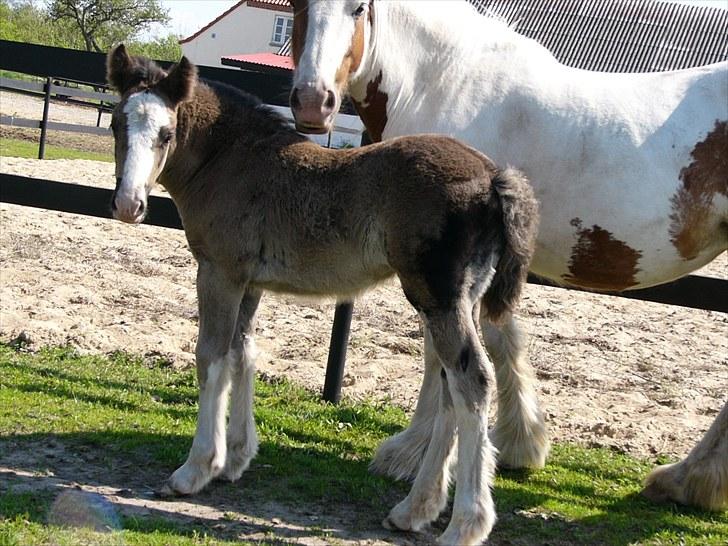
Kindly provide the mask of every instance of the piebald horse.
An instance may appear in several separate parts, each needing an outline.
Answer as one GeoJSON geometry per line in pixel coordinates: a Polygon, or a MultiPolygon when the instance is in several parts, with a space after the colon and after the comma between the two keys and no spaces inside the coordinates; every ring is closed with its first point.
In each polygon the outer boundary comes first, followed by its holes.
{"type": "Polygon", "coordinates": [[[537,233],[537,203],[529,184],[515,169],[500,170],[482,153],[445,136],[404,137],[365,148],[332,151],[314,144],[256,98],[222,84],[198,81],[196,70],[184,57],[168,74],[147,59],[130,57],[122,45],[108,55],[108,81],[122,95],[112,114],[117,183],[112,202],[113,216],[130,224],[144,221],[149,191],[158,182],[167,189],[178,209],[190,248],[198,263],[199,337],[195,351],[200,392],[197,428],[187,462],[173,473],[162,490],[166,494],[194,494],[216,476],[238,480],[256,453],[258,444],[252,410],[255,314],[263,290],[318,296],[350,296],[396,274],[407,297],[427,326],[426,342],[439,358],[439,405],[430,445],[409,495],[390,511],[384,525],[400,529],[419,529],[439,516],[447,501],[450,459],[458,432],[457,484],[451,522],[439,540],[443,544],[476,544],[488,536],[496,518],[491,494],[496,457],[486,433],[494,370],[479,341],[476,326],[479,310],[495,322],[512,311],[525,280],[537,233]],[[226,424],[227,395],[232,389],[232,407],[226,424]]]}
{"type": "MultiPolygon", "coordinates": [[[[294,0],[292,50],[295,66],[291,103],[298,130],[313,133],[328,132],[346,91],[374,141],[407,134],[440,133],[454,136],[489,154],[498,164],[514,164],[532,178],[541,209],[542,220],[531,271],[554,282],[596,290],[632,290],[670,281],[702,267],[728,248],[728,63],[663,73],[613,74],[583,71],[562,65],[540,44],[519,34],[495,17],[481,15],[466,1],[402,0],[294,0]]],[[[496,368],[498,391],[498,418],[491,435],[500,453],[499,464],[511,467],[542,467],[548,451],[547,437],[520,331],[512,317],[500,327],[481,319],[485,342],[496,368]]],[[[728,505],[728,403],[703,439],[682,463],[657,468],[648,478],[645,493],[655,499],[667,499],[717,510],[728,505]]],[[[437,405],[438,358],[426,352],[424,377],[419,401],[409,429],[380,446],[372,466],[374,470],[400,478],[413,477],[427,446],[437,405]]]]}

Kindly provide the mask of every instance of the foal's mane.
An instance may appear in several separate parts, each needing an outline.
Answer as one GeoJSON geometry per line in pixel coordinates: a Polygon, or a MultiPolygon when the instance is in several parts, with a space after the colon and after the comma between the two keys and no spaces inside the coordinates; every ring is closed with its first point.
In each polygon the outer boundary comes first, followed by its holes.
{"type": "Polygon", "coordinates": [[[140,90],[154,86],[156,84],[165,77],[167,73],[152,60],[144,57],[136,56],[130,56],[131,65],[122,72],[113,72],[109,66],[107,73],[107,79],[115,89],[121,92],[125,90],[140,90]]]}

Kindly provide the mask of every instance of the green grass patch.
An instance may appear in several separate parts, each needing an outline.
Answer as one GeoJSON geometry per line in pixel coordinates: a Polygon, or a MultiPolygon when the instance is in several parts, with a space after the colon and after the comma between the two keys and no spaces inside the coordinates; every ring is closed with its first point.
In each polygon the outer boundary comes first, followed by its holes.
{"type": "MultiPolygon", "coordinates": [[[[45,148],[45,159],[53,160],[56,159],[83,159],[110,162],[114,161],[114,157],[110,154],[95,152],[91,152],[47,144],[45,148]]],[[[26,140],[0,137],[0,156],[8,157],[37,158],[38,156],[39,142],[34,142],[26,140]]]]}
{"type": "MultiPolygon", "coordinates": [[[[157,486],[185,459],[195,427],[197,391],[194,372],[174,370],[164,360],[144,359],[120,353],[104,357],[79,355],[67,348],[46,349],[34,355],[7,345],[0,345],[0,465],[19,471],[34,473],[33,481],[46,476],[83,483],[86,478],[118,489],[157,486]]],[[[214,483],[194,499],[214,505],[234,499],[233,512],[254,514],[260,503],[275,503],[282,506],[309,506],[323,526],[326,516],[346,508],[352,533],[377,528],[388,509],[405,495],[408,486],[370,475],[366,468],[378,443],[404,426],[407,418],[400,409],[382,404],[345,404],[334,406],[320,402],[317,395],[284,381],[257,381],[255,411],[261,445],[259,454],[239,484],[214,483]]],[[[657,506],[638,496],[641,482],[652,464],[608,451],[557,444],[545,469],[534,472],[503,472],[498,476],[494,492],[499,520],[492,537],[495,544],[663,544],[725,545],[728,541],[728,517],[672,505],[657,506]]],[[[166,518],[157,513],[142,517],[128,514],[121,517],[121,530],[108,534],[58,528],[47,523],[58,491],[27,493],[22,476],[11,475],[0,478],[0,544],[240,544],[239,537],[208,523],[166,518]]],[[[435,524],[438,529],[446,524],[446,515],[435,524]]],[[[271,544],[280,543],[273,534],[268,538],[271,544]]]]}

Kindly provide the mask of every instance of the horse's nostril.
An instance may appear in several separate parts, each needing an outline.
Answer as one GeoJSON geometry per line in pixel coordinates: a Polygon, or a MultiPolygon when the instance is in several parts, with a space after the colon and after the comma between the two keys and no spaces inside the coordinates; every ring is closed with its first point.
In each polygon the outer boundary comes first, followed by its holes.
{"type": "Polygon", "coordinates": [[[290,99],[290,104],[293,109],[297,109],[301,107],[301,103],[298,94],[298,89],[294,88],[292,91],[290,99]]]}
{"type": "Polygon", "coordinates": [[[335,106],[336,102],[335,93],[334,95],[333,91],[329,90],[327,93],[327,97],[325,102],[324,105],[328,110],[333,110],[335,106]]]}
{"type": "Polygon", "coordinates": [[[143,202],[139,202],[136,213],[137,216],[144,214],[145,208],[145,203],[143,202]]]}

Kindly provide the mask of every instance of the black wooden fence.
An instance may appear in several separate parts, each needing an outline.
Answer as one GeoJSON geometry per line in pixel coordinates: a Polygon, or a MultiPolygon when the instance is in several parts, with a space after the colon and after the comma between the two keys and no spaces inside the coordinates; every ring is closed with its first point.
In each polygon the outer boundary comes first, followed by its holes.
{"type": "MultiPolygon", "coordinates": [[[[100,84],[105,83],[105,56],[101,54],[0,40],[0,69],[30,74],[46,78],[68,79],[100,84]]],[[[110,190],[4,174],[0,173],[0,201],[10,203],[106,218],[110,217],[110,190]]],[[[647,289],[605,294],[621,297],[728,313],[728,281],[707,277],[691,275],[670,283],[647,289]]],[[[290,87],[289,77],[206,67],[198,67],[201,77],[222,81],[257,95],[266,103],[286,106],[290,87]]],[[[352,310],[352,304],[340,304],[336,310],[324,390],[324,399],[334,402],[339,401],[341,382],[352,310]]],[[[181,223],[171,199],[151,196],[147,223],[170,228],[181,228],[181,223]]],[[[555,286],[550,282],[529,275],[529,283],[555,286]]],[[[164,67],[171,63],[159,62],[164,67]]]]}

